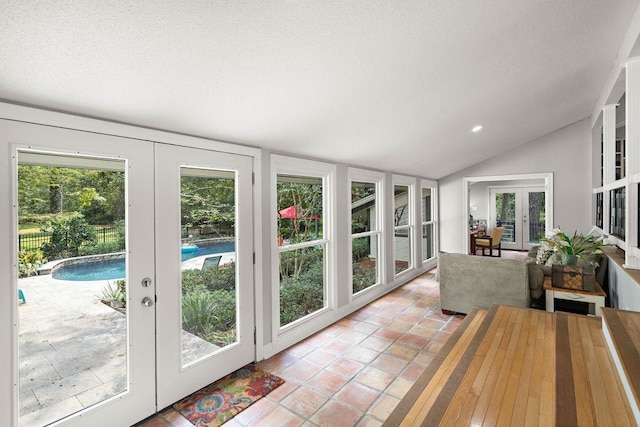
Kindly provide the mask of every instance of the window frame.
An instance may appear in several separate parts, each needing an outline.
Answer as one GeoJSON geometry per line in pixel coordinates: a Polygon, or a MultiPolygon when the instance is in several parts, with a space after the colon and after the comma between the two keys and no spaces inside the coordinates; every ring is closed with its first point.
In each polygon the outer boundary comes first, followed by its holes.
{"type": "Polygon", "coordinates": [[[348,208],[349,240],[348,256],[349,262],[349,292],[351,300],[356,299],[377,288],[385,285],[385,245],[384,208],[385,204],[384,195],[385,173],[350,167],[348,169],[348,208]],[[362,290],[356,293],[353,292],[353,253],[352,251],[354,239],[370,236],[377,236],[378,240],[378,258],[376,262],[376,268],[377,282],[362,290]],[[357,233],[353,233],[352,228],[353,213],[351,207],[352,202],[351,193],[353,182],[361,182],[374,184],[376,189],[375,200],[375,219],[376,229],[364,232],[357,233]]]}
{"type": "Polygon", "coordinates": [[[436,259],[438,247],[437,242],[437,234],[436,230],[437,224],[437,182],[425,179],[421,179],[420,192],[421,223],[420,232],[421,240],[418,246],[421,251],[421,260],[423,266],[433,260],[436,259]],[[431,258],[425,258],[425,253],[422,253],[423,228],[427,225],[431,225],[433,230],[432,243],[433,253],[431,258]],[[431,218],[429,221],[425,221],[424,214],[422,208],[422,190],[428,187],[431,191],[431,218]]]}
{"type": "Polygon", "coordinates": [[[403,186],[408,188],[407,199],[407,225],[393,225],[393,250],[391,258],[391,265],[393,266],[394,278],[398,278],[411,272],[416,270],[416,255],[417,251],[416,224],[416,179],[412,177],[400,175],[392,175],[392,182],[391,190],[392,199],[389,204],[392,217],[395,220],[396,204],[395,192],[396,186],[403,186]],[[406,230],[406,234],[409,239],[408,247],[409,251],[408,258],[408,265],[406,269],[396,273],[397,241],[396,236],[400,230],[406,230]]]}
{"type": "Polygon", "coordinates": [[[272,343],[276,344],[287,336],[294,335],[289,340],[296,341],[295,335],[305,336],[327,316],[336,310],[336,292],[335,285],[336,270],[334,229],[335,225],[335,184],[336,166],[329,163],[281,155],[271,154],[270,212],[271,228],[273,238],[271,243],[272,251],[271,273],[272,281],[272,343]],[[280,254],[286,251],[316,246],[323,246],[324,274],[324,303],[322,308],[284,326],[280,324],[280,289],[279,264],[280,254]],[[322,179],[323,192],[322,199],[323,203],[322,212],[323,235],[321,239],[286,245],[278,245],[277,236],[277,211],[278,207],[277,188],[279,175],[288,175],[322,179]]]}

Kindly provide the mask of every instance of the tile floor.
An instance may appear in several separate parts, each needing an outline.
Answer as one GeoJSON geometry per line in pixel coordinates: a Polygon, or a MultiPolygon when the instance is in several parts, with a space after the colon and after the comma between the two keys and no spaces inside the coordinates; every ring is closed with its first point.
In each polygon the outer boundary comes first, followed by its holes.
{"type": "MultiPolygon", "coordinates": [[[[285,379],[284,384],[230,420],[225,426],[352,426],[379,426],[388,416],[462,320],[463,316],[446,316],[439,311],[439,289],[433,271],[424,274],[292,347],[260,363],[262,368],[285,379]]],[[[189,422],[173,409],[169,408],[139,425],[146,427],[163,426],[192,426],[189,422]]]]}

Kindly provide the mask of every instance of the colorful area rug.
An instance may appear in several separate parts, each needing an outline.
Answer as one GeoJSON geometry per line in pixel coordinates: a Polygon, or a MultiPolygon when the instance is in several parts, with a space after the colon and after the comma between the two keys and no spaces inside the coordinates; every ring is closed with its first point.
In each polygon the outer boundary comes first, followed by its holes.
{"type": "Polygon", "coordinates": [[[173,405],[173,407],[192,423],[199,427],[211,427],[218,426],[229,420],[282,384],[284,380],[266,372],[254,365],[250,364],[200,390],[194,394],[173,405]]]}

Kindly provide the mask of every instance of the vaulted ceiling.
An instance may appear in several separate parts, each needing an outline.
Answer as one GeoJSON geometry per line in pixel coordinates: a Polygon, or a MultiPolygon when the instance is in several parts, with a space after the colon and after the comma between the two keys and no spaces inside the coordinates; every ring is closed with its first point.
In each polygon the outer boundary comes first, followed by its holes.
{"type": "Polygon", "coordinates": [[[162,0],[93,2],[89,1],[0,0],[0,100],[13,102],[269,149],[280,152],[437,179],[590,116],[636,10],[638,0],[595,1],[569,0],[491,0],[334,1],[280,0],[188,1],[162,0]],[[485,127],[476,134],[469,130],[479,123],[485,127]]]}

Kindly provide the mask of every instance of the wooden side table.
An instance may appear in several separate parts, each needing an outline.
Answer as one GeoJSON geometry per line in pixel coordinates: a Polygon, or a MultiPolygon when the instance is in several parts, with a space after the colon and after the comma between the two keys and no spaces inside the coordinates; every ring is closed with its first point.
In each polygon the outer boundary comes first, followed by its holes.
{"type": "Polygon", "coordinates": [[[583,302],[589,303],[589,313],[597,316],[601,316],[601,309],[604,305],[606,294],[597,282],[595,285],[597,289],[593,292],[582,291],[564,288],[557,288],[553,287],[551,277],[546,276],[544,280],[543,287],[545,291],[546,303],[546,312],[555,312],[555,299],[583,302]]]}

